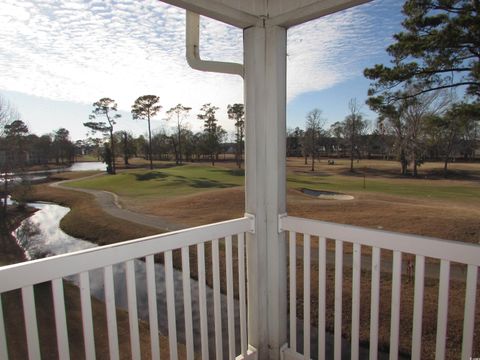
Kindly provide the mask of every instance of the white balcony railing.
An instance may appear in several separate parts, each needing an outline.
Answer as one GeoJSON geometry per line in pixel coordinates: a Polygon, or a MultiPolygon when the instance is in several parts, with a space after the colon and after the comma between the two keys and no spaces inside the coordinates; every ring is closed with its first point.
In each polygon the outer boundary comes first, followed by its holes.
{"type": "MultiPolygon", "coordinates": [[[[342,332],[350,332],[350,345],[351,359],[358,359],[360,350],[360,329],[369,325],[361,322],[360,305],[363,310],[370,309],[368,347],[361,350],[371,359],[378,359],[379,326],[385,327],[389,315],[382,314],[379,323],[380,302],[387,300],[381,297],[381,272],[390,267],[390,271],[382,276],[391,279],[390,312],[389,339],[383,340],[389,348],[389,359],[397,359],[399,355],[399,341],[404,335],[400,330],[401,311],[402,281],[402,253],[411,260],[413,303],[413,312],[411,320],[411,359],[425,358],[422,348],[422,326],[436,329],[434,350],[436,359],[452,358],[446,351],[448,319],[450,275],[452,270],[456,280],[461,282],[465,289],[462,298],[451,299],[454,306],[463,306],[463,318],[455,325],[463,329],[460,353],[459,344],[453,358],[467,359],[480,356],[472,353],[475,320],[480,311],[476,308],[478,272],[480,264],[480,246],[476,245],[349,226],[285,216],[280,221],[281,230],[289,231],[289,296],[290,302],[289,317],[289,346],[285,353],[285,359],[342,358],[342,332]],[[425,275],[439,279],[432,288],[438,293],[436,323],[423,323],[425,275]],[[344,269],[347,245],[352,253],[347,259],[351,269],[351,309],[344,311],[350,304],[342,303],[344,289],[344,269]],[[327,296],[334,293],[333,305],[334,319],[330,319],[333,324],[333,353],[326,345],[326,330],[327,296]],[[318,314],[317,324],[318,336],[311,341],[311,302],[313,294],[317,298],[318,308],[313,313],[318,314]],[[361,296],[361,286],[370,286],[370,303],[366,302],[361,296]],[[297,320],[298,300],[303,301],[303,325],[297,320]],[[297,280],[303,283],[303,298],[297,299],[297,280]],[[351,324],[342,323],[342,312],[351,314],[351,324]],[[313,239],[318,242],[318,254],[311,253],[313,239]],[[303,268],[300,259],[297,263],[297,250],[303,251],[303,268]],[[312,264],[318,255],[318,270],[313,273],[312,264]],[[312,284],[318,285],[318,294],[311,293],[312,284]],[[439,268],[439,274],[433,276],[431,269],[439,268]],[[312,275],[318,276],[318,281],[312,282],[312,275]],[[365,253],[371,252],[366,256],[362,256],[362,246],[365,253]],[[466,277],[458,268],[466,270],[466,277]]],[[[408,280],[405,274],[405,262],[403,262],[403,283],[408,280]]]]}
{"type": "MultiPolygon", "coordinates": [[[[186,358],[246,359],[255,357],[255,349],[248,346],[247,327],[245,233],[254,230],[253,219],[246,217],[238,219],[4,267],[0,269],[0,359],[9,359],[8,338],[10,331],[5,324],[2,307],[3,294],[12,290],[21,290],[21,295],[28,357],[35,360],[41,357],[36,303],[34,285],[46,282],[51,283],[57,350],[59,359],[70,359],[71,353],[67,322],[69,307],[65,305],[64,280],[78,284],[81,303],[81,321],[85,354],[80,358],[95,359],[97,339],[94,335],[91,297],[98,286],[93,279],[99,277],[107,321],[108,350],[111,360],[126,355],[120,353],[117,323],[118,290],[119,278],[125,283],[126,301],[123,306],[128,310],[128,330],[132,358],[140,359],[139,317],[148,320],[152,358],[160,358],[159,331],[168,337],[169,358],[178,359],[178,343],[184,344],[186,358]],[[163,307],[166,318],[163,325],[159,322],[158,309],[163,307]],[[192,260],[198,276],[198,282],[190,277],[192,260]],[[163,254],[163,266],[156,263],[159,254],[163,254]],[[221,291],[222,281],[225,285],[225,296],[221,291]],[[164,292],[159,290],[160,284],[165,288],[164,292]],[[193,321],[198,316],[198,326],[193,321]]],[[[449,358],[447,331],[450,325],[460,326],[463,333],[458,358],[467,359],[475,355],[475,320],[478,315],[478,271],[480,264],[480,246],[317,221],[285,216],[280,219],[280,230],[289,231],[289,344],[284,353],[285,359],[340,358],[345,355],[345,333],[349,338],[348,351],[354,360],[367,354],[371,359],[379,358],[379,347],[388,345],[391,359],[397,359],[404,343],[402,296],[405,280],[405,265],[402,259],[414,257],[413,311],[411,316],[410,351],[413,359],[422,359],[422,334],[427,326],[424,321],[426,278],[434,275],[437,285],[433,287],[437,293],[436,325],[428,324],[429,328],[435,327],[434,350],[436,359],[449,358]],[[462,325],[449,324],[449,291],[452,279],[462,283],[463,299],[455,299],[455,306],[463,306],[462,325]],[[382,313],[382,303],[386,302],[384,278],[391,279],[388,316],[382,313]],[[360,335],[366,326],[362,319],[368,307],[369,337],[367,341],[360,335]],[[349,283],[351,274],[351,308],[345,297],[345,285],[349,283]],[[362,299],[362,287],[369,286],[369,299],[362,299]],[[343,317],[347,313],[352,317],[346,332],[343,317]],[[312,327],[311,311],[318,316],[316,327],[312,327]],[[439,274],[432,275],[432,268],[439,270],[439,274]],[[318,284],[318,290],[312,291],[313,283],[318,284]],[[296,320],[300,311],[304,321],[296,320]],[[310,245],[318,241],[318,249],[310,245]],[[330,307],[334,315],[328,319],[330,307]],[[331,336],[332,346],[326,345],[331,336]],[[389,332],[385,340],[385,326],[389,332]],[[330,327],[334,335],[328,334],[330,327]]]]}
{"type": "MultiPolygon", "coordinates": [[[[159,286],[156,279],[163,276],[169,348],[171,359],[178,359],[177,344],[178,335],[185,340],[186,358],[191,359],[200,354],[203,359],[209,359],[213,348],[217,359],[230,358],[245,359],[252,351],[247,344],[246,288],[245,263],[245,233],[253,229],[253,220],[249,217],[174,232],[43,259],[7,266],[0,269],[0,295],[12,290],[21,289],[28,355],[29,359],[40,359],[41,354],[37,316],[39,310],[35,306],[34,284],[51,282],[59,359],[70,359],[70,353],[64,290],[64,280],[76,282],[80,290],[82,324],[85,355],[79,358],[95,359],[95,340],[93,328],[91,280],[95,273],[100,274],[106,311],[108,335],[108,350],[111,359],[117,359],[123,354],[119,354],[119,339],[116,314],[118,281],[115,277],[120,273],[126,286],[131,352],[132,359],[140,359],[140,346],[137,302],[142,300],[138,290],[140,286],[137,280],[138,272],[142,272],[142,280],[146,281],[145,301],[148,312],[146,316],[149,323],[152,358],[160,358],[159,325],[157,313],[159,286]],[[211,255],[213,288],[207,287],[206,271],[205,250],[207,245],[211,255]],[[193,287],[190,275],[190,260],[196,249],[198,284],[193,287]],[[193,335],[192,302],[199,309],[193,309],[199,316],[199,337],[193,335]],[[181,252],[181,273],[174,270],[174,249],[181,252]],[[164,270],[160,275],[154,257],[163,253],[164,270]],[[184,324],[183,334],[178,334],[177,328],[179,312],[183,312],[184,324]],[[221,275],[226,277],[226,296],[220,293],[221,275]],[[234,275],[238,277],[238,302],[234,296],[234,275]],[[210,309],[213,314],[214,325],[209,321],[210,309]],[[220,261],[220,249],[225,255],[224,261],[220,261]],[[179,286],[183,296],[177,297],[179,286]],[[225,306],[228,310],[222,316],[222,310],[225,306]],[[234,269],[234,260],[239,264],[234,269]],[[201,343],[194,349],[194,343],[201,343]],[[222,320],[226,327],[222,329],[222,320]],[[194,288],[198,293],[191,293],[194,288]]],[[[10,331],[5,325],[0,296],[0,359],[9,359],[8,338],[10,331]]]]}

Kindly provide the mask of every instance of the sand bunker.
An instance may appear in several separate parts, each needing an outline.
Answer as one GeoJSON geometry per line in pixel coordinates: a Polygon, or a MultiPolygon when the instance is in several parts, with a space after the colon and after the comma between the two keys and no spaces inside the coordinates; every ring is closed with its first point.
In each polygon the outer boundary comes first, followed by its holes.
{"type": "Polygon", "coordinates": [[[303,188],[301,190],[304,194],[322,199],[335,200],[350,200],[354,199],[354,197],[350,195],[343,194],[335,192],[320,190],[315,190],[303,188]]]}

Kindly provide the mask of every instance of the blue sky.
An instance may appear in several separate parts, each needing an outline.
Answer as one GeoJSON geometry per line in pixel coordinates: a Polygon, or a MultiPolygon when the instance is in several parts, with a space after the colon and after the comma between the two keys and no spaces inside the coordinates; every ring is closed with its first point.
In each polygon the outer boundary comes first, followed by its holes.
{"type": "MultiPolygon", "coordinates": [[[[229,131],[233,130],[233,122],[226,118],[226,105],[236,102],[243,102],[243,82],[238,76],[202,73],[189,68],[184,57],[185,16],[183,10],[156,1],[116,0],[107,1],[93,0],[2,0],[0,7],[0,95],[14,104],[31,130],[39,135],[64,126],[70,131],[73,139],[84,138],[88,130],[83,125],[92,109],[91,104],[102,97],[111,97],[117,101],[123,117],[114,130],[131,130],[137,135],[146,132],[146,124],[132,120],[129,111],[132,103],[139,96],[146,94],[159,94],[163,110],[153,124],[153,128],[169,128],[173,125],[164,120],[165,111],[179,103],[192,107],[189,123],[193,131],[200,130],[202,124],[195,118],[201,105],[208,102],[220,107],[218,114],[221,124],[229,131]]],[[[361,75],[365,67],[388,61],[384,48],[392,42],[392,35],[400,30],[401,14],[401,0],[379,0],[289,29],[288,35],[287,82],[287,127],[304,126],[306,112],[316,107],[322,110],[328,125],[347,116],[349,99],[355,98],[364,103],[369,82],[361,75]]],[[[204,58],[229,61],[242,62],[242,34],[240,30],[209,19],[201,18],[201,53],[204,58]]],[[[365,105],[362,110],[366,117],[373,121],[376,117],[365,105]]]]}

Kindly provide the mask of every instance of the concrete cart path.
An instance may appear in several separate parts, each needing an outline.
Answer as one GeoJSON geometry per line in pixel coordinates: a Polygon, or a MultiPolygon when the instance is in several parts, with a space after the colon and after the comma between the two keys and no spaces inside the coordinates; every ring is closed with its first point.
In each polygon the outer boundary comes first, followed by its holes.
{"type": "Polygon", "coordinates": [[[174,231],[189,227],[186,225],[171,222],[165,219],[152,215],[139,213],[126,209],[122,208],[117,195],[111,192],[100,190],[96,190],[64,186],[65,183],[81,180],[97,177],[104,174],[96,174],[94,175],[85,177],[80,179],[64,180],[50,184],[50,186],[59,188],[87,193],[93,195],[99,205],[107,214],[124,220],[143,225],[158,229],[164,232],[174,231]]]}

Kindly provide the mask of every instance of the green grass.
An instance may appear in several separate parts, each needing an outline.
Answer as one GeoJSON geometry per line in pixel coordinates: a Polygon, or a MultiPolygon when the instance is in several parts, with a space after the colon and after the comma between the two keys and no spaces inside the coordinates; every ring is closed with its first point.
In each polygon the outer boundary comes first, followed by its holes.
{"type": "Polygon", "coordinates": [[[332,176],[313,176],[296,174],[288,176],[288,187],[297,189],[306,188],[317,190],[324,190],[345,193],[354,192],[377,193],[388,195],[446,200],[465,200],[480,199],[480,186],[462,183],[456,184],[448,183],[441,181],[433,181],[421,179],[405,179],[365,178],[365,188],[363,177],[345,176],[334,175],[332,176]]]}
{"type": "Polygon", "coordinates": [[[149,171],[145,170],[134,170],[120,173],[114,176],[105,176],[68,183],[68,186],[110,191],[122,196],[147,196],[158,195],[168,197],[191,194],[208,190],[234,187],[243,185],[244,181],[243,171],[228,169],[219,167],[199,166],[187,165],[165,169],[149,171]]]}
{"type": "MultiPolygon", "coordinates": [[[[68,186],[111,191],[121,196],[148,197],[152,196],[171,197],[191,194],[216,189],[227,188],[244,185],[244,172],[220,167],[187,165],[158,170],[134,170],[121,173],[115,176],[105,176],[69,183],[68,186]]],[[[287,187],[295,189],[308,188],[318,190],[334,191],[343,193],[358,192],[373,193],[405,197],[410,197],[426,199],[471,201],[480,198],[480,187],[471,183],[436,180],[412,179],[366,178],[365,187],[363,177],[359,176],[327,175],[326,176],[290,173],[287,179],[287,187]]]]}

